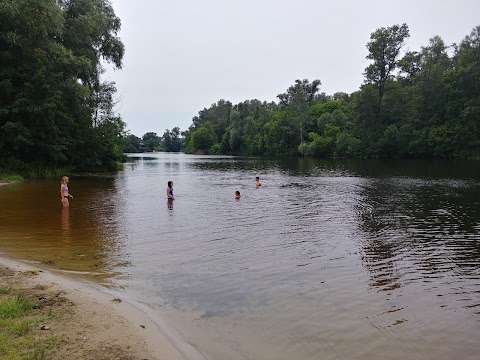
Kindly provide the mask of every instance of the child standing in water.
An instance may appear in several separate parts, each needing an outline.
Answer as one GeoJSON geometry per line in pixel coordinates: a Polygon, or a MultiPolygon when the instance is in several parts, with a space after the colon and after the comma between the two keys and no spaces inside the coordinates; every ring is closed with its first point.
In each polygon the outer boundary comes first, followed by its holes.
{"type": "Polygon", "coordinates": [[[68,199],[69,197],[73,199],[73,197],[69,192],[68,185],[69,179],[67,176],[63,176],[61,182],[61,186],[60,190],[61,196],[61,201],[64,207],[68,207],[69,205],[69,201],[68,199]]]}
{"type": "Polygon", "coordinates": [[[258,188],[263,185],[261,183],[260,181],[258,175],[256,178],[256,188],[258,188]]]}
{"type": "Polygon", "coordinates": [[[167,186],[166,192],[168,200],[174,200],[175,198],[173,194],[173,183],[172,181],[168,181],[167,186]]]}
{"type": "Polygon", "coordinates": [[[235,194],[235,199],[237,199],[237,200],[241,198],[240,192],[238,191],[236,191],[235,194]]]}

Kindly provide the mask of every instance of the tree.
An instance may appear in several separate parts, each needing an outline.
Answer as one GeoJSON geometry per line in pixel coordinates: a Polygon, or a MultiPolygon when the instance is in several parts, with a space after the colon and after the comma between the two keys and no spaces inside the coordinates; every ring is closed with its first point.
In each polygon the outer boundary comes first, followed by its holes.
{"type": "Polygon", "coordinates": [[[418,109],[420,121],[420,126],[425,127],[436,126],[442,124],[445,120],[445,115],[447,99],[450,95],[445,86],[444,79],[445,75],[452,66],[452,62],[447,53],[447,47],[442,39],[438,36],[435,36],[429,40],[429,45],[422,48],[420,53],[421,59],[421,66],[416,77],[419,104],[418,109]]]}
{"type": "Polygon", "coordinates": [[[229,143],[230,147],[233,153],[241,152],[241,150],[244,145],[243,141],[244,133],[245,119],[241,118],[241,112],[235,109],[232,109],[230,116],[230,123],[229,134],[230,132],[229,143]]]}
{"type": "Polygon", "coordinates": [[[378,29],[370,35],[371,41],[366,45],[369,52],[366,58],[373,61],[365,70],[366,82],[374,84],[378,87],[379,101],[380,104],[384,94],[386,82],[398,66],[400,51],[404,44],[405,39],[409,37],[409,30],[407,24],[395,25],[391,27],[378,29]]]}
{"type": "Polygon", "coordinates": [[[307,79],[301,80],[303,81],[297,79],[294,85],[290,86],[285,93],[276,95],[280,102],[289,112],[295,123],[296,122],[299,129],[300,143],[303,141],[304,127],[309,124],[308,110],[314,99],[316,94],[319,90],[321,84],[320,80],[314,80],[311,84],[307,79]]]}
{"type": "Polygon", "coordinates": [[[141,143],[141,139],[138,137],[132,134],[128,134],[124,136],[123,137],[123,152],[128,153],[136,153],[141,152],[143,151],[143,147],[141,143]]]}
{"type": "Polygon", "coordinates": [[[182,140],[180,137],[180,130],[178,127],[174,127],[171,131],[167,129],[165,131],[162,137],[163,141],[163,144],[165,148],[165,151],[172,152],[178,152],[181,150],[182,144],[182,140]]]}
{"type": "Polygon", "coordinates": [[[149,132],[145,134],[144,134],[142,138],[143,144],[146,150],[150,151],[157,150],[159,150],[158,149],[160,145],[160,137],[157,136],[157,133],[153,132],[149,132]]]}
{"type": "Polygon", "coordinates": [[[264,134],[263,141],[265,153],[269,155],[298,155],[297,148],[300,143],[298,140],[298,126],[290,120],[290,116],[287,111],[279,111],[272,114],[272,119],[264,125],[263,134],[264,134]]]}
{"type": "Polygon", "coordinates": [[[217,140],[215,132],[211,123],[208,122],[191,134],[189,146],[193,152],[200,150],[208,153],[210,149],[216,144],[217,144],[217,140]]]}
{"type": "Polygon", "coordinates": [[[116,168],[115,162],[122,160],[123,154],[117,151],[121,146],[121,133],[125,125],[113,110],[113,95],[116,90],[113,83],[101,82],[102,60],[112,64],[116,68],[121,68],[124,51],[123,45],[117,35],[120,28],[120,21],[115,15],[110,3],[105,0],[72,0],[68,1],[38,0],[2,0],[0,4],[0,120],[0,165],[25,171],[28,167],[54,167],[73,166],[84,169],[94,164],[89,170],[107,170],[116,168]],[[117,134],[113,139],[109,134],[117,134]]]}
{"type": "Polygon", "coordinates": [[[416,76],[419,72],[421,67],[421,53],[414,51],[408,51],[404,56],[398,63],[400,70],[401,74],[404,74],[404,78],[406,79],[408,83],[412,83],[416,76]]]}
{"type": "Polygon", "coordinates": [[[462,156],[480,156],[480,25],[472,30],[470,34],[463,39],[453,60],[455,66],[444,78],[444,82],[449,95],[446,106],[446,116],[449,122],[458,125],[462,130],[464,134],[461,138],[462,152],[462,156]]]}
{"type": "Polygon", "coordinates": [[[321,80],[314,80],[311,84],[308,79],[301,80],[297,79],[294,84],[288,88],[286,93],[279,94],[277,97],[282,105],[287,106],[301,106],[305,103],[310,105],[314,99],[316,94],[319,90],[319,86],[321,85],[321,80]]]}

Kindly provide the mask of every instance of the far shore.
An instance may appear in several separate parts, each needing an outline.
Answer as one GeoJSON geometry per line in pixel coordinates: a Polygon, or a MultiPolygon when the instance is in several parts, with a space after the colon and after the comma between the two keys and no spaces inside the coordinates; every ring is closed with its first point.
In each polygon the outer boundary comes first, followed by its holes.
{"type": "Polygon", "coordinates": [[[24,292],[38,299],[51,299],[52,303],[51,307],[61,315],[50,323],[47,331],[37,326],[32,329],[41,340],[49,341],[48,337],[61,337],[65,340],[49,354],[48,358],[55,359],[71,358],[92,359],[122,359],[126,360],[149,359],[168,360],[205,359],[205,357],[182,339],[181,335],[158,320],[159,314],[148,313],[148,309],[142,309],[118,292],[114,292],[94,284],[70,279],[52,272],[40,269],[26,262],[10,259],[2,254],[0,258],[0,286],[7,287],[15,292],[24,292]],[[63,306],[62,310],[56,306],[63,306]]]}

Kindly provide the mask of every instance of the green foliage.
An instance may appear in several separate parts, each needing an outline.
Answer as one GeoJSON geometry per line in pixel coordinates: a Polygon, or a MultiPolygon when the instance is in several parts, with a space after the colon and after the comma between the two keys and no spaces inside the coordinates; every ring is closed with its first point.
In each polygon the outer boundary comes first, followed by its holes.
{"type": "Polygon", "coordinates": [[[324,103],[320,103],[314,104],[311,108],[312,117],[318,118],[321,116],[326,113],[330,114],[334,112],[336,110],[343,109],[341,108],[346,106],[339,100],[331,100],[324,103]]]}
{"type": "Polygon", "coordinates": [[[124,135],[122,138],[122,142],[123,152],[128,153],[136,153],[143,152],[144,150],[144,145],[142,144],[142,140],[138,137],[132,134],[127,134],[129,135],[124,135]]]}
{"type": "Polygon", "coordinates": [[[154,132],[149,132],[145,134],[144,134],[142,138],[143,143],[142,146],[143,147],[145,151],[149,151],[151,152],[159,149],[161,142],[161,137],[160,137],[154,132]]]}
{"type": "Polygon", "coordinates": [[[122,161],[123,153],[117,149],[121,146],[120,134],[125,124],[113,113],[115,88],[114,83],[102,82],[100,77],[103,72],[102,61],[109,62],[120,69],[124,50],[123,45],[117,36],[121,22],[115,15],[109,2],[105,0],[76,0],[61,2],[46,0],[5,0],[0,3],[0,112],[0,165],[20,172],[27,171],[30,166],[51,168],[68,167],[90,170],[91,164],[101,170],[110,168],[112,163],[122,161]]]}
{"type": "Polygon", "coordinates": [[[346,132],[340,132],[336,137],[335,152],[336,156],[346,158],[355,158],[361,156],[361,141],[352,135],[346,132]]]}
{"type": "Polygon", "coordinates": [[[32,309],[34,304],[30,301],[22,294],[19,294],[14,297],[5,299],[0,301],[0,319],[10,319],[22,316],[29,310],[32,309]]]}
{"type": "Polygon", "coordinates": [[[286,93],[276,95],[282,105],[295,109],[297,111],[305,111],[306,105],[311,104],[313,101],[318,91],[321,84],[321,80],[314,80],[311,84],[308,79],[301,80],[297,79],[294,84],[288,88],[286,93]]]}
{"type": "Polygon", "coordinates": [[[208,154],[214,155],[218,155],[221,154],[221,145],[219,143],[215,143],[208,151],[208,154]]]}
{"type": "Polygon", "coordinates": [[[72,168],[52,168],[32,165],[28,165],[24,170],[25,177],[29,179],[59,179],[65,174],[71,173],[73,171],[72,168]]]}
{"type": "MultiPolygon", "coordinates": [[[[191,134],[190,140],[189,147],[194,152],[200,150],[207,152],[217,143],[217,139],[216,134],[211,123],[207,123],[191,134]]],[[[217,151],[217,147],[213,150],[217,151]]]]}
{"type": "Polygon", "coordinates": [[[188,153],[200,150],[213,154],[282,155],[298,155],[322,157],[403,158],[415,158],[436,157],[441,158],[480,157],[480,25],[458,45],[447,46],[439,36],[432,37],[427,45],[416,51],[408,51],[402,54],[402,49],[409,36],[409,27],[405,24],[378,29],[372,33],[367,46],[369,53],[367,57],[372,62],[365,70],[365,82],[359,90],[349,95],[341,92],[330,95],[319,92],[320,81],[297,80],[283,93],[278,95],[279,104],[248,100],[235,105],[223,100],[199,112],[189,130],[184,133],[188,153]]]}
{"type": "Polygon", "coordinates": [[[372,33],[370,37],[371,41],[366,45],[369,52],[366,58],[374,62],[365,69],[366,83],[375,84],[378,88],[380,101],[384,95],[385,85],[387,81],[396,69],[399,63],[399,59],[400,51],[404,44],[405,39],[409,37],[409,30],[406,24],[400,25],[394,25],[388,28],[381,28],[372,33]]]}
{"type": "Polygon", "coordinates": [[[180,130],[178,127],[174,127],[171,131],[167,129],[166,129],[162,138],[163,140],[163,146],[165,150],[165,151],[172,152],[179,152],[183,146],[183,140],[180,136],[180,130]]]}
{"type": "Polygon", "coordinates": [[[340,132],[340,128],[337,126],[329,124],[326,124],[325,129],[322,136],[316,133],[309,133],[309,137],[312,141],[308,144],[308,148],[304,150],[309,155],[325,158],[334,156],[336,144],[337,137],[340,132]]]}
{"type": "Polygon", "coordinates": [[[6,175],[0,174],[0,181],[11,183],[19,182],[23,180],[23,177],[19,175],[6,175]]]}
{"type": "Polygon", "coordinates": [[[299,130],[297,122],[292,120],[288,112],[286,111],[280,111],[272,114],[272,120],[265,124],[263,128],[263,142],[265,149],[265,154],[272,155],[298,155],[298,151],[296,150],[300,144],[299,130]]]}

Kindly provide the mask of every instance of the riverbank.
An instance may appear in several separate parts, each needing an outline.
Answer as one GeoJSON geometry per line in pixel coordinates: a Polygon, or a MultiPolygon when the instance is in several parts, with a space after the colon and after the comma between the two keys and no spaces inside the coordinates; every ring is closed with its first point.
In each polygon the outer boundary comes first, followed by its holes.
{"type": "Polygon", "coordinates": [[[19,182],[23,180],[23,177],[19,175],[11,175],[1,174],[0,172],[0,186],[3,185],[5,185],[11,183],[19,182]]]}
{"type": "MultiPolygon", "coordinates": [[[[72,280],[34,267],[29,264],[0,257],[0,304],[7,304],[6,308],[0,305],[0,312],[11,307],[11,302],[20,301],[29,304],[27,316],[23,321],[26,325],[22,329],[21,337],[19,337],[17,324],[22,322],[22,318],[11,326],[13,334],[1,333],[0,338],[4,337],[0,349],[0,358],[17,359],[35,358],[44,359],[120,359],[124,360],[151,359],[165,360],[174,359],[191,359],[204,358],[198,354],[189,353],[188,344],[180,344],[178,340],[161,328],[145,313],[134,307],[119,295],[96,289],[94,285],[72,280]]],[[[10,328],[2,323],[4,329],[10,328]]]]}

